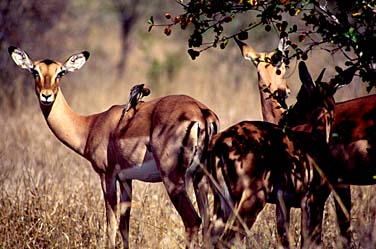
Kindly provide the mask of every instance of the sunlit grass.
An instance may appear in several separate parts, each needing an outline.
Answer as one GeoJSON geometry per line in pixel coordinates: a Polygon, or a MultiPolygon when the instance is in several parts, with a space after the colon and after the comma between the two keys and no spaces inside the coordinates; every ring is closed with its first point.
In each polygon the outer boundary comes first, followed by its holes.
{"type": "MultiPolygon", "coordinates": [[[[44,121],[33,92],[31,76],[26,96],[21,91],[22,84],[17,81],[19,91],[11,98],[0,93],[1,98],[8,98],[15,102],[12,108],[8,105],[0,106],[0,200],[0,248],[103,248],[105,244],[105,219],[103,198],[98,177],[88,162],[71,151],[56,139],[44,121]]],[[[162,38],[150,44],[139,43],[132,52],[125,75],[117,75],[114,70],[117,59],[118,36],[101,31],[100,35],[101,39],[93,39],[88,43],[93,53],[87,64],[80,71],[68,75],[62,82],[62,89],[73,109],[80,113],[90,113],[103,111],[113,104],[123,104],[127,99],[130,87],[135,84],[144,83],[153,90],[150,96],[145,100],[168,94],[182,93],[193,96],[214,110],[220,116],[222,129],[241,120],[261,119],[261,115],[255,70],[253,66],[243,61],[238,50],[232,43],[226,51],[210,51],[202,55],[197,61],[191,61],[182,46],[162,38]],[[153,68],[152,58],[158,61],[166,61],[164,57],[166,51],[180,57],[178,71],[172,78],[168,78],[162,68],[153,68]],[[161,76],[152,78],[146,72],[151,71],[158,74],[158,69],[161,76]]],[[[184,229],[181,219],[169,200],[162,184],[150,184],[134,182],[131,218],[131,248],[184,248],[184,229]]],[[[376,248],[376,242],[376,187],[352,187],[353,200],[352,221],[354,232],[352,244],[354,248],[376,248]]],[[[258,218],[251,231],[255,245],[261,248],[277,248],[274,205],[268,205],[258,218]]],[[[323,237],[325,248],[337,248],[340,244],[333,203],[331,199],[326,205],[323,237]]],[[[300,210],[293,210],[291,225],[295,248],[300,246],[300,210]]],[[[294,90],[299,86],[295,76],[288,80],[294,90]]],[[[31,51],[28,51],[34,59],[41,59],[31,51]]],[[[72,49],[66,56],[78,51],[72,49]]],[[[122,246],[118,234],[118,247],[122,246]]],[[[26,72],[14,67],[21,74],[26,72]]],[[[246,248],[245,244],[236,248],[246,248]]]]}

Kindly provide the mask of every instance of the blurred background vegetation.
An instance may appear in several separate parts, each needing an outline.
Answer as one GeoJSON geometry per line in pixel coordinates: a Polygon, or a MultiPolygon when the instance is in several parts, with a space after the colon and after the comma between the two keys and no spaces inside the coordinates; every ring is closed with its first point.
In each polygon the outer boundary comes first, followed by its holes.
{"type": "MultiPolygon", "coordinates": [[[[2,130],[0,136],[0,248],[101,248],[104,244],[104,210],[99,181],[88,162],[79,157],[59,142],[49,130],[40,112],[34,92],[32,77],[15,66],[6,49],[11,45],[17,46],[28,52],[33,60],[49,58],[63,62],[72,54],[84,50],[90,51],[91,56],[88,62],[80,71],[67,75],[61,83],[63,92],[74,111],[85,114],[103,111],[113,104],[125,103],[132,85],[142,83],[151,88],[152,94],[145,100],[168,94],[181,93],[193,96],[214,110],[219,115],[222,129],[241,120],[261,120],[261,114],[256,71],[253,65],[243,59],[235,43],[231,40],[225,50],[208,50],[193,61],[188,57],[186,41],[190,37],[184,32],[175,29],[169,37],[158,31],[148,32],[148,19],[153,15],[156,22],[164,23],[166,11],[176,16],[182,11],[181,6],[174,1],[118,0],[109,1],[69,0],[65,1],[51,0],[32,1],[22,0],[1,0],[0,6],[0,126],[2,130]]],[[[136,248],[183,248],[183,226],[180,218],[170,203],[161,184],[148,184],[135,182],[133,206],[131,220],[131,247],[136,248]]],[[[374,189],[369,187],[351,189],[359,202],[354,202],[354,224],[359,230],[354,236],[357,248],[375,244],[375,212],[374,189]]],[[[262,248],[276,247],[274,213],[269,206],[254,227],[256,245],[262,248]]],[[[252,30],[246,42],[259,51],[271,51],[277,47],[279,38],[277,33],[267,32],[262,27],[252,30]]],[[[315,78],[323,67],[328,67],[326,78],[335,75],[334,66],[341,62],[330,54],[320,50],[314,50],[307,64],[315,78]]],[[[324,237],[326,248],[336,248],[338,233],[334,224],[334,207],[332,203],[325,209],[330,218],[324,225],[327,232],[324,237]]],[[[365,88],[356,78],[350,85],[343,88],[336,95],[337,100],[344,100],[366,94],[365,88]]],[[[286,76],[293,91],[288,103],[293,103],[300,83],[297,79],[296,62],[292,62],[286,76]]],[[[296,245],[299,245],[299,219],[292,221],[295,230],[296,245]]],[[[239,27],[251,17],[246,16],[237,20],[239,27]]]]}

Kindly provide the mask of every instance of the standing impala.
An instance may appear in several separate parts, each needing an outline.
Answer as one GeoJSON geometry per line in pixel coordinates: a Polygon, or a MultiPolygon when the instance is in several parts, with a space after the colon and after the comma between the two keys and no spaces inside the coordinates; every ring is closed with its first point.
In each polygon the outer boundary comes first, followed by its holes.
{"type": "MultiPolygon", "coordinates": [[[[370,146],[369,135],[365,130],[374,127],[376,118],[371,118],[373,110],[376,108],[376,95],[372,95],[336,104],[334,115],[333,132],[334,136],[331,138],[330,145],[332,153],[336,160],[338,167],[345,169],[364,168],[364,170],[354,172],[356,176],[360,172],[366,172],[373,169],[371,161],[373,156],[365,149],[370,146]],[[361,118],[368,115],[367,122],[361,118]],[[355,166],[358,159],[360,159],[359,166],[355,166]],[[364,106],[364,108],[356,108],[359,106],[364,106]]],[[[284,78],[286,70],[283,61],[278,64],[267,63],[260,60],[259,58],[272,57],[275,52],[265,53],[257,52],[250,46],[236,39],[238,45],[244,58],[251,61],[256,65],[258,74],[263,120],[276,124],[280,122],[284,110],[281,107],[278,101],[274,98],[270,98],[269,94],[264,91],[265,86],[270,86],[271,93],[279,89],[282,94],[284,87],[289,92],[286,81],[284,78]],[[279,68],[280,74],[275,74],[279,68]]],[[[350,189],[349,185],[341,184],[334,188],[343,204],[342,208],[337,199],[335,199],[336,212],[341,236],[346,240],[345,245],[349,246],[351,239],[350,221],[351,197],[350,189]],[[347,214],[343,211],[343,207],[345,207],[347,214]]],[[[289,226],[290,208],[286,206],[286,210],[282,214],[281,210],[276,210],[277,224],[277,228],[280,241],[285,248],[289,246],[288,236],[285,232],[284,226],[289,226]]],[[[281,39],[279,47],[280,50],[284,50],[283,41],[281,39]]],[[[361,181],[357,180],[359,184],[368,184],[366,180],[361,181]]],[[[346,174],[352,175],[351,172],[346,174]]],[[[283,94],[278,95],[283,97],[283,94]]]]}
{"type": "Polygon", "coordinates": [[[284,106],[283,106],[285,99],[290,95],[290,90],[285,78],[286,66],[282,59],[283,59],[282,53],[285,53],[288,46],[286,44],[287,38],[281,38],[278,48],[278,51],[268,52],[257,52],[250,46],[236,39],[235,40],[239,47],[244,58],[252,62],[256,66],[258,78],[258,85],[260,96],[263,120],[274,124],[278,124],[284,111],[284,106]]]}
{"type": "Polygon", "coordinates": [[[175,95],[163,97],[147,102],[142,102],[130,109],[122,116],[124,106],[113,106],[104,112],[82,117],[71,110],[65,99],[60,87],[60,81],[63,75],[80,69],[88,59],[89,53],[85,51],[71,56],[64,64],[47,59],[33,62],[25,52],[15,47],[9,47],[9,52],[12,58],[17,65],[33,74],[35,83],[35,88],[41,110],[51,130],[59,140],[80,155],[88,159],[99,176],[104,196],[107,221],[108,246],[114,248],[117,228],[116,212],[118,203],[116,195],[116,180],[121,179],[120,190],[121,211],[119,227],[123,240],[124,249],[129,247],[129,224],[132,195],[132,179],[137,179],[149,182],[163,182],[170,198],[181,217],[183,221],[189,242],[194,246],[201,221],[188,197],[185,186],[185,178],[187,170],[193,171],[193,181],[201,213],[203,202],[199,189],[201,177],[197,175],[197,165],[205,160],[209,141],[218,126],[218,118],[211,110],[193,98],[182,95],[175,95]],[[128,168],[129,175],[120,171],[128,168]]]}
{"type": "MultiPolygon", "coordinates": [[[[260,95],[263,120],[274,124],[279,124],[285,110],[281,105],[290,94],[290,90],[285,78],[286,70],[286,66],[283,60],[283,56],[277,56],[286,51],[288,47],[286,43],[287,38],[282,38],[279,43],[278,51],[268,52],[258,52],[252,47],[236,39],[235,40],[240,49],[242,55],[245,59],[251,61],[256,66],[258,78],[258,86],[260,95]],[[271,93],[274,93],[272,98],[271,93]]],[[[286,247],[290,246],[288,236],[285,232],[285,227],[289,225],[290,208],[286,207],[286,211],[282,212],[276,208],[277,227],[279,243],[286,247]]]]}
{"type": "MultiPolygon", "coordinates": [[[[210,169],[217,184],[212,186],[214,194],[214,215],[212,230],[212,236],[213,242],[219,244],[227,223],[233,212],[239,216],[249,228],[253,225],[259,213],[268,202],[277,204],[277,210],[285,210],[285,205],[302,208],[302,246],[310,245],[310,243],[319,244],[321,240],[321,226],[324,205],[330,191],[327,179],[333,180],[333,171],[329,170],[332,165],[332,158],[328,146],[329,134],[333,115],[335,86],[319,82],[313,82],[304,63],[299,63],[300,74],[303,85],[297,97],[298,100],[288,115],[288,122],[296,127],[291,130],[282,128],[277,125],[265,122],[253,121],[243,121],[214,136],[211,142],[210,151],[210,169]],[[325,172],[323,177],[321,172],[325,172]]],[[[223,239],[227,240],[233,236],[233,231],[225,233],[223,239]]],[[[241,223],[235,222],[236,227],[241,223]]],[[[288,230],[288,226],[283,228],[288,230]]]]}
{"type": "Polygon", "coordinates": [[[367,185],[376,184],[376,95],[370,95],[338,103],[336,103],[334,120],[330,142],[330,150],[335,160],[335,164],[338,174],[338,181],[342,184],[336,190],[348,214],[346,216],[340,206],[336,203],[337,214],[339,222],[341,234],[345,240],[345,246],[350,248],[351,236],[351,219],[350,215],[351,205],[351,193],[349,184],[356,185],[367,185]]]}

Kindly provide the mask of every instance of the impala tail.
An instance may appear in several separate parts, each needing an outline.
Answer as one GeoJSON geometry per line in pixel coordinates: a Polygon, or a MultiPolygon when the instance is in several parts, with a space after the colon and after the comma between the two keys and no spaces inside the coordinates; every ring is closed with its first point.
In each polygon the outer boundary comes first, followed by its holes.
{"type": "Polygon", "coordinates": [[[201,127],[204,125],[202,123],[198,122],[193,123],[190,127],[190,131],[189,132],[194,139],[193,148],[193,155],[189,164],[189,167],[186,172],[186,185],[188,185],[191,178],[194,182],[196,180],[200,181],[202,179],[196,179],[197,177],[202,178],[204,174],[206,174],[207,169],[206,164],[207,166],[207,155],[210,142],[213,136],[217,133],[218,127],[218,121],[210,121],[205,123],[205,127],[201,127]]]}
{"type": "Polygon", "coordinates": [[[209,185],[207,180],[208,176],[207,167],[207,159],[209,144],[213,136],[217,133],[219,122],[217,116],[210,111],[203,110],[204,118],[204,122],[197,121],[191,123],[188,128],[187,135],[191,136],[192,146],[193,146],[192,150],[186,150],[193,152],[189,158],[191,160],[185,174],[185,186],[187,190],[189,182],[192,181],[200,214],[203,225],[202,231],[203,235],[203,238],[207,238],[210,220],[209,213],[209,208],[208,197],[209,185]]]}

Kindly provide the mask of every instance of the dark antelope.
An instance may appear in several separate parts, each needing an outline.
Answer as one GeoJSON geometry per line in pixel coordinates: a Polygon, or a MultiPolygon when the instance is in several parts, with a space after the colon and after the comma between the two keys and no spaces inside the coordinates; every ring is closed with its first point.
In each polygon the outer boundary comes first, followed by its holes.
{"type": "Polygon", "coordinates": [[[47,59],[33,62],[25,52],[15,47],[10,47],[9,52],[12,58],[17,65],[33,74],[36,94],[39,101],[39,105],[49,127],[59,140],[91,163],[93,168],[99,175],[105,202],[107,225],[108,247],[114,248],[117,226],[116,211],[119,205],[116,194],[116,181],[120,179],[120,211],[121,209],[119,228],[122,236],[124,249],[129,247],[129,224],[132,195],[132,179],[136,179],[149,182],[163,182],[170,198],[181,217],[184,224],[188,239],[194,247],[201,220],[187,195],[185,184],[186,170],[190,171],[192,176],[200,211],[204,210],[206,197],[203,193],[200,174],[195,174],[199,168],[198,164],[205,160],[209,141],[218,126],[218,118],[212,111],[198,101],[190,97],[182,95],[171,95],[146,102],[142,102],[130,109],[122,116],[125,105],[113,106],[104,112],[86,116],[77,115],[67,103],[60,87],[60,82],[63,75],[80,69],[86,62],[89,56],[87,51],[73,55],[64,63],[57,62],[47,59]]]}
{"type": "Polygon", "coordinates": [[[347,213],[346,215],[336,201],[337,213],[341,234],[346,240],[345,245],[349,247],[351,240],[350,220],[351,200],[350,184],[355,185],[367,185],[376,184],[376,94],[363,97],[335,104],[335,110],[334,121],[332,129],[332,135],[330,139],[330,149],[335,161],[335,165],[338,176],[338,182],[342,184],[336,188],[337,193],[346,209],[347,213]]]}
{"type": "MultiPolygon", "coordinates": [[[[334,135],[330,138],[330,149],[335,159],[339,171],[345,173],[343,177],[349,183],[360,185],[374,184],[376,180],[368,177],[376,175],[376,170],[372,154],[369,149],[375,146],[375,141],[369,130],[376,129],[375,123],[376,117],[376,94],[371,96],[363,97],[340,103],[336,103],[332,130],[334,135]]],[[[265,53],[256,52],[251,46],[237,40],[239,47],[244,58],[251,61],[256,65],[258,72],[260,94],[263,120],[273,123],[278,124],[283,114],[283,110],[276,99],[270,98],[264,90],[266,85],[270,86],[272,92],[287,86],[287,82],[284,78],[285,74],[285,68],[283,60],[278,68],[272,64],[261,64],[259,59],[267,56],[271,58],[275,52],[265,53]],[[279,69],[281,74],[274,74],[279,69]],[[269,67],[269,70],[262,69],[269,67]]],[[[338,199],[335,199],[336,213],[340,229],[340,233],[345,240],[345,245],[349,247],[351,240],[350,220],[351,198],[350,188],[348,184],[335,185],[335,190],[343,205],[339,204],[338,199]]],[[[282,243],[285,247],[289,246],[286,234],[278,234],[282,243]]],[[[285,231],[277,221],[278,231],[285,231]]],[[[287,207],[286,214],[289,218],[290,208],[287,207]]],[[[282,219],[277,211],[277,220],[282,219]]]]}
{"type": "MultiPolygon", "coordinates": [[[[218,187],[212,184],[214,195],[214,215],[212,227],[212,242],[218,246],[222,243],[220,237],[224,231],[226,223],[234,213],[238,215],[250,229],[258,214],[263,208],[267,202],[276,203],[279,214],[279,234],[288,234],[288,227],[285,222],[288,217],[285,215],[286,206],[302,207],[302,245],[319,244],[321,240],[321,226],[324,204],[331,190],[327,181],[334,179],[329,170],[332,165],[332,159],[328,146],[329,135],[334,108],[334,100],[333,96],[337,87],[333,84],[321,83],[322,74],[317,83],[313,82],[304,63],[299,63],[300,75],[303,84],[297,97],[297,102],[289,113],[289,125],[295,125],[293,129],[284,129],[277,125],[265,122],[251,121],[243,121],[214,136],[210,146],[210,163],[209,168],[218,187]]],[[[222,239],[227,240],[233,236],[233,231],[226,232],[222,239]]],[[[236,221],[234,230],[241,229],[240,222],[236,221]]],[[[239,234],[244,237],[244,232],[239,234]]]]}

